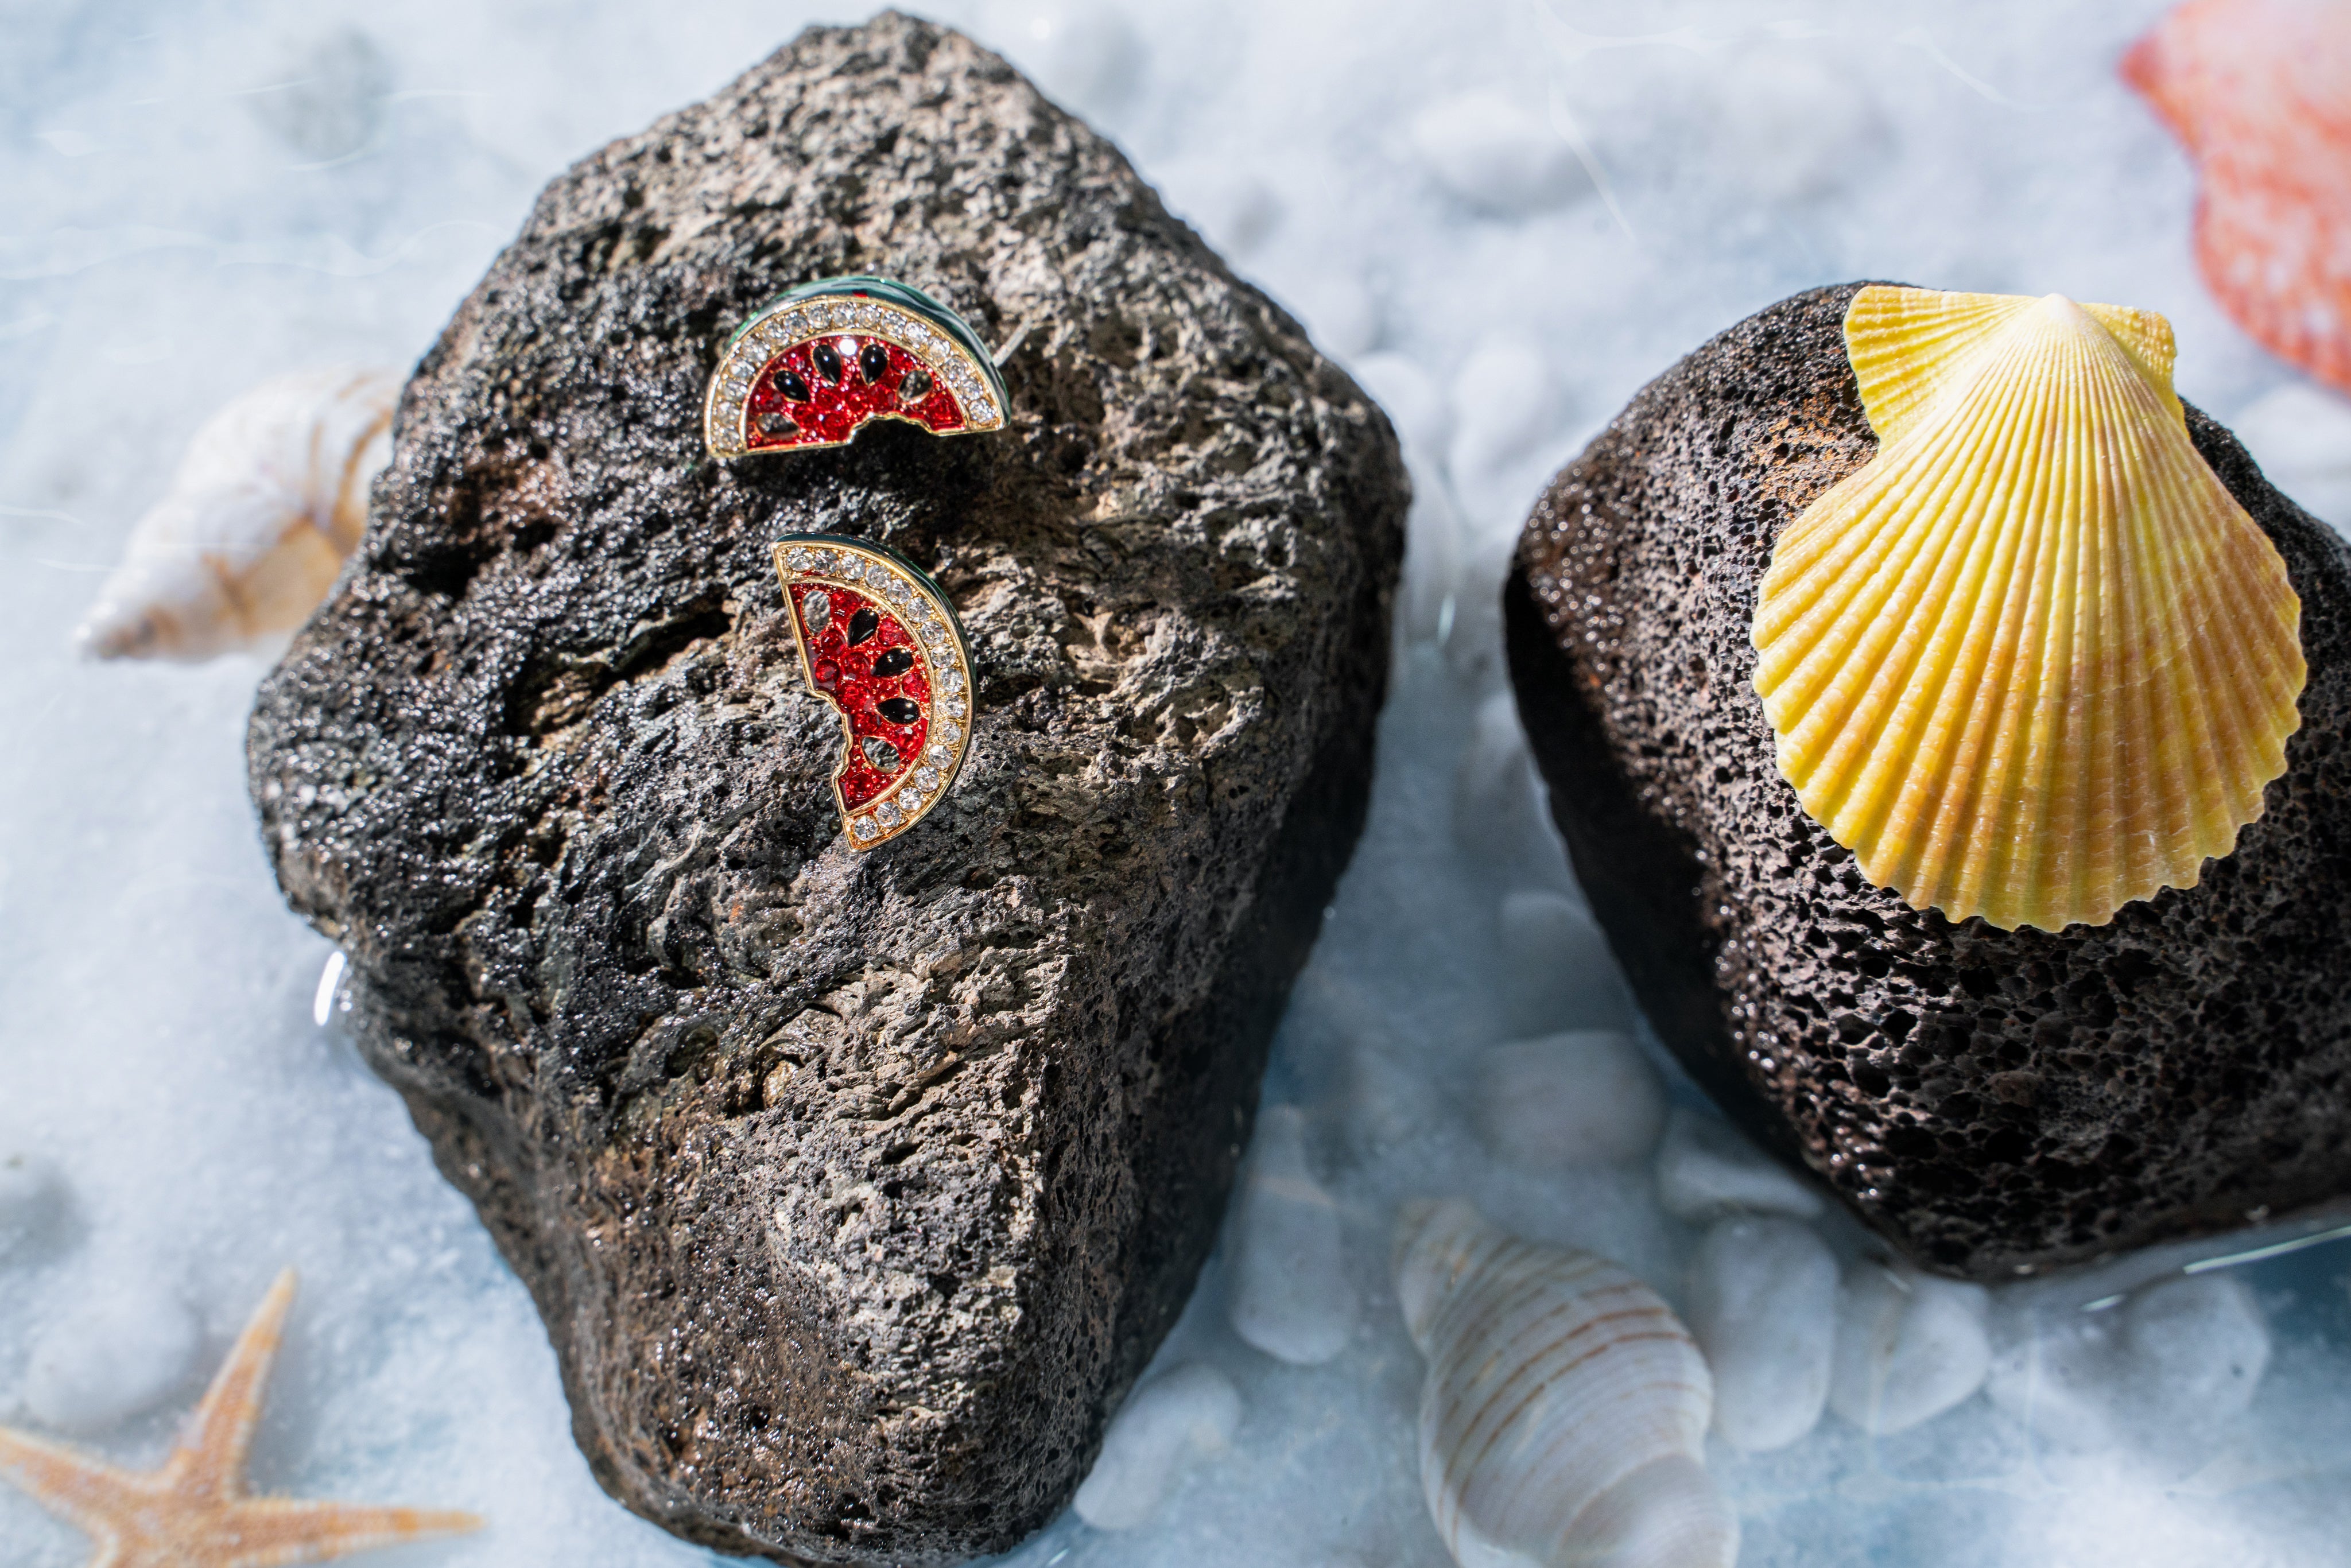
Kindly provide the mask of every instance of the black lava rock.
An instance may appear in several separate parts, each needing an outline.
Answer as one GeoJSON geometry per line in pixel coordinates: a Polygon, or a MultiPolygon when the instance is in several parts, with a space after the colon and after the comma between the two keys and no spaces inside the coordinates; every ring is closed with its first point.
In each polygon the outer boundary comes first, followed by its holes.
{"type": "Polygon", "coordinates": [[[1987,1281],[2286,1214],[2351,1192],[2351,555],[2336,537],[2269,486],[2229,433],[2190,408],[2193,442],[2280,549],[2299,596],[2309,677],[2285,774],[2268,787],[2264,816],[2191,888],[2127,905],[2107,925],[2009,932],[1918,911],[1866,882],[1778,773],[1749,641],[1758,587],[1781,529],[1877,450],[1843,346],[1841,320],[1857,283],[1795,296],[1725,331],[1649,385],[1554,482],[1530,517],[1504,596],[1510,666],[1521,714],[1577,870],[1643,1004],[1666,1041],[1727,1111],[1756,1135],[1818,1171],[1865,1220],[1920,1265],[1987,1281]]]}
{"type": "Polygon", "coordinates": [[[553,183],[408,386],[361,552],[261,691],[250,730],[251,789],[287,898],[350,955],[359,1048],[393,1084],[537,1299],[560,1358],[579,1441],[606,1488],[690,1540],[789,1562],[941,1563],[1008,1546],[1057,1511],[1089,1466],[1106,1418],[1180,1310],[1216,1232],[1278,1013],[1363,821],[1408,490],[1386,422],[1283,313],[1229,273],[1102,141],[963,37],[893,15],[859,28],[814,30],[716,96],[587,160],[553,183]],[[958,789],[918,830],[867,855],[843,842],[827,789],[841,729],[798,673],[769,545],[803,530],[885,540],[936,573],[971,632],[979,682],[973,755],[958,789]],[[701,453],[700,399],[725,336],[763,300],[810,278],[870,270],[925,287],[1007,347],[1011,430],[948,439],[887,423],[835,450],[714,465],[701,453]]]}

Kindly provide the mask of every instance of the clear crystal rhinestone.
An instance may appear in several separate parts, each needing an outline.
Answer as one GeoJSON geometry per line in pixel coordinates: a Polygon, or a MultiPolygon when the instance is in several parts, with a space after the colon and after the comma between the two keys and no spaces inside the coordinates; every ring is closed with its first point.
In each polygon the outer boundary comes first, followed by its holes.
{"type": "Polygon", "coordinates": [[[967,709],[965,701],[961,696],[952,695],[946,698],[943,705],[947,712],[958,717],[963,716],[967,709]]]}
{"type": "Polygon", "coordinates": [[[901,604],[910,604],[914,597],[912,585],[901,579],[893,580],[888,584],[887,591],[891,598],[901,604]]]}
{"type": "Polygon", "coordinates": [[[793,549],[787,552],[787,563],[793,571],[805,572],[810,570],[813,564],[813,558],[810,551],[805,549],[793,549]]]}
{"type": "Polygon", "coordinates": [[[872,838],[880,831],[872,817],[869,815],[853,819],[852,824],[852,835],[862,839],[872,838]]]}
{"type": "Polygon", "coordinates": [[[938,776],[931,768],[924,767],[916,769],[913,776],[913,783],[920,790],[926,793],[936,787],[938,780],[938,776]]]}
{"type": "Polygon", "coordinates": [[[950,693],[959,691],[965,684],[960,671],[951,666],[941,671],[938,679],[938,685],[942,689],[950,693]]]}
{"type": "Polygon", "coordinates": [[[808,551],[809,564],[804,570],[813,572],[828,572],[831,570],[832,555],[831,551],[823,549],[816,549],[808,551]]]}
{"type": "Polygon", "coordinates": [[[923,624],[922,634],[925,639],[935,645],[944,645],[947,640],[948,634],[947,630],[943,622],[934,620],[923,624]]]}
{"type": "Polygon", "coordinates": [[[899,808],[890,800],[884,800],[874,807],[872,814],[873,818],[884,827],[893,826],[899,819],[899,808]]]}
{"type": "Polygon", "coordinates": [[[992,399],[982,396],[977,400],[974,406],[976,416],[982,420],[993,420],[998,413],[992,399]]]}
{"type": "Polygon", "coordinates": [[[878,562],[868,562],[863,574],[866,581],[877,588],[884,587],[892,581],[893,576],[888,568],[878,562]]]}
{"type": "MultiPolygon", "coordinates": [[[[942,768],[951,765],[954,758],[954,751],[951,745],[935,743],[929,747],[928,756],[931,762],[942,768]]],[[[953,728],[942,725],[941,728],[953,728]]]]}
{"type": "Polygon", "coordinates": [[[961,737],[961,730],[955,723],[942,721],[934,726],[934,732],[944,746],[951,747],[961,737]]]}

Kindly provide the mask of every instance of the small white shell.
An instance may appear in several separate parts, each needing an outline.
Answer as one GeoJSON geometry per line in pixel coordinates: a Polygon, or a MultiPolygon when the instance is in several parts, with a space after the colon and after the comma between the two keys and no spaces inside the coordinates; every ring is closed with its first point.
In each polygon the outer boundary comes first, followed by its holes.
{"type": "Polygon", "coordinates": [[[1695,1223],[1708,1224],[1728,1215],[1741,1213],[1777,1214],[1807,1220],[1818,1218],[1823,1207],[1821,1198],[1791,1171],[1754,1149],[1729,1125],[1714,1116],[1678,1108],[1672,1111],[1656,1156],[1655,1170],[1661,1204],[1670,1215],[1695,1223]]]}
{"type": "Polygon", "coordinates": [[[1839,1270],[1833,1253],[1808,1227],[1790,1219],[1768,1217],[1733,1217],[1718,1222],[1702,1240],[1689,1265],[1688,1319],[1715,1379],[1714,1428],[1732,1445],[1747,1452],[1767,1452],[1798,1441],[1816,1425],[1828,1396],[1834,1352],[1839,1270]]]}
{"type": "Polygon", "coordinates": [[[370,482],[390,459],[390,422],[401,382],[382,371],[346,368],[289,374],[264,382],[227,404],[195,434],[167,493],[131,529],[122,561],[106,581],[76,636],[81,650],[97,658],[206,659],[298,627],[322,601],[365,528],[370,482]]]}
{"type": "Polygon", "coordinates": [[[1990,1299],[1983,1287],[1927,1276],[1904,1267],[1862,1260],[1846,1270],[1840,1291],[1835,1359],[1828,1401],[1839,1416],[1873,1435],[1887,1435],[1917,1426],[1971,1396],[1984,1381],[1992,1356],[1986,1327],[1990,1299]]]}
{"type": "Polygon", "coordinates": [[[1396,1286],[1409,1331],[1429,1363],[1419,1424],[1423,1486],[1439,1533],[1461,1568],[1535,1564],[1617,1568],[1729,1568],[1737,1556],[1738,1524],[1701,1463],[1712,1398],[1709,1372],[1690,1336],[1660,1298],[1620,1267],[1586,1253],[1520,1241],[1489,1226],[1466,1203],[1410,1206],[1398,1226],[1396,1286]]]}
{"type": "Polygon", "coordinates": [[[1279,1359],[1301,1365],[1327,1363],[1344,1348],[1353,1330],[1359,1303],[1345,1272],[1340,1213],[1332,1198],[1315,1180],[1306,1154],[1304,1116],[1295,1106],[1276,1106],[1264,1111],[1237,1207],[1228,1314],[1236,1333],[1250,1345],[1279,1359]]]}
{"type": "Polygon", "coordinates": [[[1073,1497],[1072,1505],[1079,1517],[1098,1530],[1130,1530],[1151,1520],[1188,1469],[1202,1458],[1228,1448],[1244,1412],[1243,1399],[1229,1377],[1213,1366],[1194,1362],[1159,1375],[1135,1390],[1111,1423],[1092,1469],[1073,1497]]]}

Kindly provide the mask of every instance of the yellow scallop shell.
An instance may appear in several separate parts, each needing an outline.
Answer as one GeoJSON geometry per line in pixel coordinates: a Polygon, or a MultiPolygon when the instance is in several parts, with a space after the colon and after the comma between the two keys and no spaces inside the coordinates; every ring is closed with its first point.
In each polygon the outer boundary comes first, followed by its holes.
{"type": "Polygon", "coordinates": [[[1777,737],[1778,765],[1812,816],[1852,852],[1870,882],[1957,920],[1979,915],[2000,928],[2105,923],[2125,903],[2198,883],[2204,860],[2231,853],[2240,828],[2262,815],[2263,786],[2281,774],[2306,671],[2298,638],[2300,605],[2276,549],[2193,448],[2170,380],[2174,340],[2158,314],[2066,300],[1871,287],[1855,295],[1844,329],[1879,455],[1810,506],[1780,538],[1761,585],[1751,638],[1760,656],[1754,683],[1777,737]]]}

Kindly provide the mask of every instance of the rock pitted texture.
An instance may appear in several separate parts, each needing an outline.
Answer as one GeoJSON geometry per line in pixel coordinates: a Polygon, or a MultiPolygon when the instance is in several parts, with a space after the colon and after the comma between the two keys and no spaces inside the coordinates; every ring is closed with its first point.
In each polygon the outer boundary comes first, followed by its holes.
{"type": "Polygon", "coordinates": [[[2309,676],[2288,764],[2231,857],[2207,864],[2200,885],[2126,906],[2109,925],[2049,933],[1952,922],[1863,882],[1853,858],[1808,817],[1777,769],[1749,640],[1757,588],[1778,535],[1812,501],[1876,453],[1841,339],[1852,284],[1784,300],[1708,342],[1646,388],[1552,485],[1531,517],[1504,598],[1511,669],[1524,722],[1579,873],[1649,1016],[1682,1061],[1748,1130],[1811,1165],[1867,1221],[1921,1265],[1986,1281],[2271,1217],[2351,1194],[2351,558],[2336,537],[2272,489],[2228,433],[2190,408],[2194,444],[2279,548],[2299,595],[2309,676]]]}
{"type": "Polygon", "coordinates": [[[559,1354],[580,1441],[603,1483],[631,1507],[696,1542],[787,1561],[935,1563],[1005,1546],[1050,1516],[1081,1479],[1112,1409],[1181,1307],[1219,1221],[1273,1023],[1363,819],[1407,487],[1386,423],[1281,312],[1231,277],[1103,142],[964,37],[893,15],[857,29],[812,31],[718,95],[590,158],[556,182],[416,373],[360,557],[261,691],[250,734],[252,790],[288,899],[350,954],[360,1048],[393,1083],[535,1295],[559,1354]],[[915,832],[867,856],[842,842],[825,786],[841,732],[794,668],[769,542],[810,529],[884,540],[935,570],[971,631],[980,683],[974,755],[956,793],[915,832]],[[862,271],[904,277],[943,297],[1008,354],[1011,431],[948,440],[884,424],[842,450],[713,465],[698,445],[702,387],[727,330],[762,300],[810,277],[862,271]]]}

